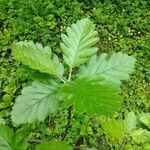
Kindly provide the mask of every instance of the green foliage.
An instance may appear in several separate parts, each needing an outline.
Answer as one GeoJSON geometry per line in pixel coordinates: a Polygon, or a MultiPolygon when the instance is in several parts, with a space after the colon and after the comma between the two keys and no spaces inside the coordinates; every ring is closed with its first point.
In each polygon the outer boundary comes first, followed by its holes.
{"type": "Polygon", "coordinates": [[[79,71],[79,76],[83,77],[86,76],[92,77],[95,76],[100,76],[104,78],[109,81],[120,84],[122,82],[119,80],[126,80],[129,78],[129,74],[133,71],[135,60],[134,58],[125,54],[120,53],[116,53],[108,55],[109,54],[104,53],[99,56],[94,55],[89,61],[90,62],[86,65],[88,66],[81,66],[80,70],[79,71]]]}
{"type": "MultiPolygon", "coordinates": [[[[71,28],[67,28],[68,35],[72,39],[76,30],[76,39],[79,34],[79,38],[76,46],[71,45],[70,44],[67,54],[65,50],[63,51],[64,55],[74,53],[74,47],[78,49],[75,50],[75,61],[70,63],[64,56],[64,62],[70,66],[70,71],[65,73],[68,74],[68,79],[67,81],[66,76],[62,77],[58,76],[58,70],[62,73],[62,67],[60,67],[58,58],[56,55],[57,60],[51,58],[52,54],[48,47],[43,48],[41,44],[35,44],[32,42],[18,42],[12,46],[14,56],[23,63],[34,69],[41,71],[37,77],[36,81],[33,82],[32,85],[24,88],[21,94],[17,99],[12,111],[11,116],[13,123],[18,125],[24,123],[33,123],[37,121],[44,121],[48,115],[52,116],[52,114],[58,110],[58,103],[61,101],[67,107],[69,111],[68,122],[68,127],[71,117],[70,111],[72,105],[76,112],[80,114],[85,112],[91,116],[95,114],[102,115],[112,115],[116,111],[117,111],[121,103],[120,88],[118,84],[111,82],[106,76],[105,70],[103,70],[105,65],[106,70],[111,69],[113,76],[116,72],[116,80],[118,81],[121,79],[127,79],[129,74],[133,69],[134,64],[135,60],[130,56],[124,55],[121,53],[114,53],[110,58],[100,57],[101,59],[97,60],[98,67],[97,65],[96,67],[96,62],[92,64],[90,59],[89,63],[91,68],[91,64],[98,70],[102,69],[105,75],[101,77],[100,72],[98,77],[97,75],[89,76],[89,74],[85,74],[83,78],[82,78],[77,75],[73,81],[71,81],[72,75],[76,76],[76,74],[72,74],[74,67],[86,62],[90,56],[94,54],[97,50],[97,48],[92,48],[89,46],[93,46],[98,39],[93,37],[97,34],[94,30],[94,26],[91,21],[87,19],[83,19],[72,25],[71,28]],[[45,76],[45,79],[50,82],[45,82],[44,78],[42,83],[37,80],[41,81],[44,75],[41,76],[42,72],[51,74],[55,75],[54,77],[50,76],[49,77],[45,76]],[[119,62],[122,66],[122,60],[128,61],[130,63],[123,63],[123,67],[119,67],[119,62]],[[116,67],[112,67],[112,62],[119,69],[115,72],[116,67]],[[64,84],[59,85],[63,80],[64,84]],[[98,65],[102,62],[102,67],[98,65]],[[73,49],[70,49],[70,45],[73,48],[73,49]],[[128,67],[128,69],[122,69],[128,67]]],[[[114,135],[115,138],[119,138],[125,132],[119,133],[118,131],[117,136],[114,135]]],[[[67,36],[63,35],[63,42],[67,42],[66,41],[67,36]]],[[[91,135],[92,130],[91,128],[88,128],[88,131],[91,135]]],[[[41,149],[46,144],[42,144],[38,147],[41,149]]],[[[64,138],[67,133],[68,128],[66,130],[62,139],[64,138]]],[[[105,130],[111,131],[111,128],[105,130]]],[[[107,56],[104,54],[100,56],[107,56]]],[[[82,69],[86,72],[85,68],[82,69]]],[[[80,69],[81,73],[82,71],[81,67],[80,69]]],[[[90,70],[88,67],[88,71],[90,70]]],[[[97,74],[96,70],[95,73],[97,74]]],[[[112,125],[113,128],[113,122],[112,125]]]]}
{"type": "Polygon", "coordinates": [[[111,137],[110,139],[114,141],[114,138],[119,141],[119,145],[121,142],[121,146],[123,142],[124,144],[124,148],[126,144],[126,150],[127,148],[128,150],[126,143],[127,145],[130,142],[136,144],[146,144],[150,142],[150,132],[147,130],[141,127],[138,126],[140,125],[139,122],[138,118],[133,112],[129,112],[125,117],[125,119],[123,120],[120,119],[120,120],[104,118],[104,117],[100,119],[102,128],[103,129],[105,134],[110,136],[111,137]],[[127,141],[124,143],[124,140],[127,141]]]}
{"type": "Polygon", "coordinates": [[[30,42],[25,41],[23,42],[19,42],[15,44],[13,44],[12,48],[13,54],[15,57],[17,59],[26,65],[27,65],[33,69],[36,69],[42,72],[43,72],[55,75],[62,76],[63,72],[63,65],[59,62],[58,57],[54,54],[52,59],[52,54],[51,50],[48,46],[43,48],[43,46],[42,45],[38,43],[34,44],[33,42],[29,41],[30,42]]]}
{"type": "Polygon", "coordinates": [[[115,120],[104,118],[102,118],[101,123],[102,128],[105,134],[109,134],[112,138],[112,139],[120,141],[120,143],[121,143],[125,135],[124,126],[124,122],[121,120],[115,120]]]}
{"type": "Polygon", "coordinates": [[[26,150],[28,146],[26,135],[26,130],[22,129],[18,129],[15,133],[8,127],[6,126],[2,126],[1,124],[0,129],[0,149],[5,150],[26,150]]]}
{"type": "Polygon", "coordinates": [[[94,29],[95,25],[88,19],[87,18],[76,22],[76,24],[72,24],[72,26],[67,28],[66,31],[67,31],[67,35],[63,34],[61,35],[63,43],[61,43],[61,47],[63,51],[64,55],[64,60],[67,65],[71,68],[78,66],[86,62],[90,56],[96,53],[98,49],[99,48],[93,47],[94,44],[98,42],[99,39],[96,37],[97,33],[94,29]]]}
{"type": "MultiPolygon", "coordinates": [[[[150,23],[149,8],[150,2],[147,0],[116,1],[108,0],[107,1],[101,0],[72,0],[74,1],[68,0],[21,0],[0,0],[0,107],[0,123],[7,124],[12,128],[12,122],[11,124],[10,114],[16,98],[20,93],[21,89],[29,85],[31,81],[31,78],[35,80],[39,79],[39,71],[35,71],[33,77],[30,71],[23,66],[17,61],[13,60],[11,55],[10,46],[13,42],[17,41],[32,40],[40,43],[44,46],[48,45],[60,56],[61,49],[59,43],[61,36],[60,36],[63,31],[63,34],[66,27],[71,25],[71,23],[86,17],[90,18],[97,25],[96,30],[100,39],[96,46],[100,47],[98,52],[121,52],[136,57],[137,60],[136,65],[136,71],[126,83],[121,86],[122,90],[121,95],[123,95],[123,100],[120,111],[111,118],[124,118],[124,114],[129,111],[133,111],[137,114],[150,113],[150,105],[149,101],[150,97],[150,87],[149,89],[150,81],[150,33],[150,23]]],[[[86,115],[81,115],[73,114],[70,127],[66,136],[65,141],[76,147],[83,149],[88,147],[108,150],[118,148],[118,140],[109,140],[104,136],[104,132],[99,125],[99,116],[90,118],[86,115]]],[[[67,110],[58,108],[60,109],[57,114],[47,118],[44,123],[38,123],[34,124],[29,136],[30,145],[30,149],[35,149],[36,142],[39,140],[45,140],[45,138],[51,139],[60,140],[67,124],[67,110]]],[[[150,145],[148,142],[143,144],[137,144],[129,140],[127,145],[129,150],[150,150],[150,145]]],[[[42,73],[39,80],[45,83],[49,82],[49,77],[52,78],[48,74],[42,73]]],[[[148,126],[140,121],[140,127],[144,127],[144,129],[148,129],[148,126]]],[[[76,73],[76,70],[73,70],[72,74],[76,73]]]]}
{"type": "Polygon", "coordinates": [[[150,142],[150,132],[144,129],[139,128],[139,129],[134,131],[131,135],[131,136],[133,140],[133,142],[137,143],[138,144],[149,142],[148,143],[150,142]]]}
{"type": "MultiPolygon", "coordinates": [[[[33,83],[31,87],[26,87],[23,91],[21,96],[19,96],[13,108],[12,115],[12,121],[17,124],[32,122],[38,120],[43,121],[49,113],[53,113],[57,110],[58,100],[57,100],[59,94],[64,96],[65,105],[68,107],[72,105],[74,106],[76,111],[80,113],[84,113],[85,112],[90,115],[97,114],[105,115],[109,115],[113,113],[117,110],[120,105],[121,101],[121,97],[118,95],[120,91],[119,86],[108,82],[106,78],[106,80],[99,78],[94,79],[93,77],[87,78],[80,78],[70,82],[72,69],[73,66],[71,65],[68,79],[68,83],[63,85],[60,91],[56,90],[57,86],[56,87],[52,85],[47,85],[39,83],[33,83]],[[38,113],[36,112],[38,109],[38,113]]],[[[39,69],[39,71],[44,72],[50,73],[51,72],[56,73],[55,70],[60,70],[59,65],[54,67],[55,60],[52,61],[50,57],[51,56],[47,49],[48,48],[44,48],[39,44],[35,44],[35,45],[31,42],[20,42],[13,45],[13,52],[16,59],[21,60],[24,64],[28,64],[31,68],[35,69],[39,69]],[[48,71],[49,67],[51,69],[48,71]],[[34,55],[32,54],[37,53],[34,55]],[[22,52],[23,50],[23,56],[22,52]]],[[[83,25],[88,29],[82,30],[77,32],[77,36],[79,35],[84,37],[86,39],[92,38],[95,33],[93,30],[93,25],[88,19],[84,19],[77,22],[77,25],[73,24],[72,27],[79,25],[83,25]],[[87,30],[92,27],[92,30],[87,30]],[[91,24],[89,26],[87,22],[91,24]],[[82,36],[79,34],[82,33],[82,36]]],[[[82,53],[83,58],[87,56],[87,51],[90,48],[85,46],[83,49],[78,49],[77,51],[82,53]]],[[[123,55],[124,57],[116,57],[116,62],[121,60],[119,59],[131,59],[130,56],[123,55]]],[[[95,44],[95,38],[94,40],[86,41],[86,45],[91,45],[95,44]]],[[[133,66],[133,62],[132,60],[130,65],[130,61],[125,67],[129,64],[129,68],[133,66]]],[[[123,71],[129,73],[133,69],[129,69],[123,71]]],[[[72,53],[75,49],[67,49],[72,53]]],[[[110,60],[106,61],[106,65],[108,63],[108,67],[110,60]]],[[[59,79],[64,82],[66,81],[62,78],[59,79]]],[[[93,51],[95,54],[95,50],[92,49],[89,51],[93,51]]],[[[123,54],[119,53],[119,56],[121,55],[123,54]]],[[[57,63],[59,61],[57,57],[57,63]]],[[[64,63],[66,60],[64,57],[64,63]]],[[[84,60],[82,63],[86,61],[84,60]]]]}
{"type": "Polygon", "coordinates": [[[0,125],[5,125],[5,121],[1,116],[0,119],[0,125]]]}
{"type": "Polygon", "coordinates": [[[145,124],[149,129],[150,127],[150,113],[145,114],[141,115],[140,120],[141,122],[145,124]]]}
{"type": "Polygon", "coordinates": [[[72,148],[67,144],[62,142],[56,141],[50,141],[48,142],[43,142],[39,145],[37,146],[36,150],[59,150],[57,149],[62,150],[72,150],[72,148]]]}
{"type": "Polygon", "coordinates": [[[71,106],[72,104],[75,108],[75,111],[79,113],[81,113],[85,112],[90,115],[96,114],[105,115],[109,115],[116,111],[120,105],[121,101],[121,98],[118,93],[120,91],[119,87],[112,84],[100,78],[79,78],[81,79],[77,79],[69,83],[64,84],[64,85],[61,90],[61,91],[64,95],[64,102],[66,106],[71,106]]]}
{"type": "Polygon", "coordinates": [[[133,112],[131,112],[127,114],[125,118],[125,129],[127,134],[131,134],[136,128],[137,124],[137,118],[133,112]]]}
{"type": "Polygon", "coordinates": [[[53,80],[50,85],[38,82],[33,82],[32,85],[24,88],[21,95],[17,98],[16,103],[14,106],[11,115],[12,113],[12,121],[16,124],[25,123],[29,122],[29,123],[37,120],[42,121],[44,120],[46,116],[56,111],[58,106],[58,97],[57,92],[58,86],[53,80]]]}

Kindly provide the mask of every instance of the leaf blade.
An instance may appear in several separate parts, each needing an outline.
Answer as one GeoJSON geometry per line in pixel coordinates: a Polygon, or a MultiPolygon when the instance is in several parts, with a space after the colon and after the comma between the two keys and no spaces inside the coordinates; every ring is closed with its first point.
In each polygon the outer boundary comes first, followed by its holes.
{"type": "Polygon", "coordinates": [[[17,131],[15,134],[9,127],[2,125],[0,127],[0,149],[5,150],[26,150],[28,146],[26,135],[23,139],[22,136],[18,136],[17,131]]]}
{"type": "Polygon", "coordinates": [[[14,43],[12,46],[12,51],[15,58],[20,61],[24,64],[28,66],[33,69],[36,69],[42,72],[51,74],[53,75],[62,76],[64,71],[63,66],[59,61],[58,57],[56,55],[52,55],[51,50],[48,46],[44,47],[39,43],[34,44],[32,41],[19,41],[21,42],[14,43]]]}
{"type": "Polygon", "coordinates": [[[36,150],[72,150],[72,148],[66,143],[58,141],[51,141],[47,142],[43,142],[36,147],[36,150]]]}
{"type": "Polygon", "coordinates": [[[56,91],[58,85],[56,85],[56,83],[50,85],[38,82],[33,82],[32,85],[27,87],[23,89],[22,94],[23,95],[18,96],[18,97],[11,113],[11,117],[13,122],[16,124],[26,123],[28,122],[30,123],[37,120],[42,121],[43,121],[48,114],[54,113],[57,109],[58,103],[58,99],[56,91]]]}
{"type": "Polygon", "coordinates": [[[120,105],[121,99],[120,95],[118,93],[120,92],[120,88],[118,86],[114,85],[111,84],[102,79],[96,78],[97,79],[82,78],[78,78],[80,79],[76,79],[76,80],[66,84],[61,88],[61,92],[63,96],[64,93],[64,101],[66,106],[74,105],[75,106],[75,110],[79,113],[86,112],[90,115],[92,115],[96,113],[98,114],[105,115],[109,115],[116,111],[120,105]]]}
{"type": "Polygon", "coordinates": [[[94,25],[89,19],[85,18],[77,21],[76,24],[72,24],[72,26],[67,28],[67,33],[66,35],[64,34],[61,35],[62,40],[61,47],[63,51],[64,55],[63,55],[65,63],[71,68],[78,66],[84,63],[88,60],[90,56],[97,52],[98,49],[94,47],[93,46],[97,43],[98,39],[96,36],[98,32],[94,31],[95,26],[94,25]]]}
{"type": "Polygon", "coordinates": [[[140,117],[140,121],[144,124],[145,124],[145,127],[146,125],[149,129],[150,127],[150,113],[144,113],[146,114],[142,114],[140,117]]]}
{"type": "Polygon", "coordinates": [[[125,117],[125,129],[127,134],[131,134],[137,127],[137,118],[135,114],[133,113],[135,112],[129,112],[125,117]]]}
{"type": "Polygon", "coordinates": [[[136,60],[132,57],[127,55],[120,52],[118,53],[108,54],[104,53],[99,56],[94,55],[89,61],[87,65],[84,65],[80,67],[78,75],[80,77],[87,77],[85,76],[91,77],[96,76],[100,76],[111,82],[119,84],[121,83],[121,80],[125,80],[129,79],[129,74],[131,74],[133,70],[135,61],[136,60]]]}
{"type": "Polygon", "coordinates": [[[104,131],[104,133],[109,135],[110,137],[111,135],[111,138],[116,140],[117,139],[120,143],[122,142],[125,135],[124,127],[124,123],[123,120],[118,120],[106,118],[102,117],[100,122],[101,124],[101,126],[104,131]]]}
{"type": "Polygon", "coordinates": [[[149,144],[150,140],[150,132],[144,129],[140,128],[139,129],[132,132],[131,136],[134,143],[139,144],[148,142],[149,144]]]}

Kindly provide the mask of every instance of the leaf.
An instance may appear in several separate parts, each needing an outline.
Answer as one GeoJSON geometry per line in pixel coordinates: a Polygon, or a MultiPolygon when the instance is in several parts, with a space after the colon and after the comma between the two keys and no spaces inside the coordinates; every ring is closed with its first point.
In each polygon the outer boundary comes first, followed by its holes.
{"type": "Polygon", "coordinates": [[[15,148],[15,150],[18,150],[16,149],[20,150],[19,147],[22,147],[22,149],[26,150],[28,145],[27,139],[28,133],[28,128],[21,128],[19,129],[14,133],[12,138],[13,140],[13,145],[15,148]]]}
{"type": "Polygon", "coordinates": [[[43,142],[36,147],[36,150],[73,150],[68,144],[63,142],[57,141],[51,141],[47,142],[43,142]]]}
{"type": "Polygon", "coordinates": [[[125,54],[123,54],[120,52],[118,53],[108,54],[104,53],[99,56],[94,55],[89,61],[87,65],[83,65],[79,70],[79,76],[82,77],[87,77],[100,76],[105,78],[107,80],[118,84],[122,83],[119,81],[123,80],[127,80],[129,78],[129,74],[131,74],[133,70],[134,66],[135,60],[134,58],[125,54]]]}
{"type": "Polygon", "coordinates": [[[51,83],[52,78],[54,80],[56,80],[55,76],[53,76],[47,73],[44,73],[34,69],[30,69],[29,67],[23,67],[26,69],[23,69],[27,72],[25,73],[28,74],[28,78],[34,81],[42,82],[48,84],[46,83],[51,83]]]}
{"type": "Polygon", "coordinates": [[[150,127],[150,113],[147,113],[142,115],[141,114],[140,121],[145,124],[149,129],[150,127]]]}
{"type": "Polygon", "coordinates": [[[12,142],[12,138],[13,132],[12,130],[5,126],[0,126],[0,149],[7,150],[13,150],[13,145],[9,144],[12,142]]]}
{"type": "Polygon", "coordinates": [[[62,39],[61,47],[63,51],[64,55],[63,55],[65,63],[71,68],[78,66],[84,63],[88,60],[90,56],[96,53],[98,49],[96,47],[92,47],[97,43],[98,39],[96,36],[98,34],[95,30],[94,32],[95,25],[87,18],[83,19],[76,22],[76,24],[72,24],[72,26],[67,28],[66,31],[67,31],[67,35],[63,34],[61,35],[62,39]]]}
{"type": "Polygon", "coordinates": [[[104,133],[110,135],[112,139],[116,139],[120,141],[121,143],[125,135],[124,128],[124,124],[123,120],[116,120],[105,118],[104,120],[104,117],[102,121],[101,119],[101,126],[104,131],[104,133]]]}
{"type": "Polygon", "coordinates": [[[53,113],[57,110],[58,102],[58,98],[56,90],[57,90],[58,86],[55,82],[52,82],[50,85],[38,82],[33,82],[32,85],[27,87],[23,89],[22,94],[23,95],[18,96],[18,97],[12,111],[12,115],[11,117],[13,122],[16,124],[26,123],[29,122],[29,123],[37,120],[42,121],[46,118],[47,115],[53,113]]]}
{"type": "Polygon", "coordinates": [[[1,117],[0,118],[0,125],[5,125],[6,122],[4,121],[6,120],[1,117]]]}
{"type": "Polygon", "coordinates": [[[128,113],[125,117],[125,130],[127,134],[131,134],[136,128],[137,124],[137,119],[134,113],[135,112],[132,112],[128,113]]]}
{"type": "Polygon", "coordinates": [[[145,143],[146,142],[150,142],[150,132],[144,129],[140,129],[142,128],[139,129],[134,131],[131,135],[133,142],[135,142],[137,144],[145,143]]]}
{"type": "Polygon", "coordinates": [[[39,71],[51,74],[53,75],[62,76],[64,69],[62,64],[60,63],[58,57],[54,54],[53,56],[51,50],[48,46],[44,47],[39,43],[34,44],[32,41],[19,41],[21,42],[14,43],[12,46],[13,55],[14,55],[16,59],[20,61],[24,64],[29,66],[30,68],[39,70],[39,71]]]}
{"type": "Polygon", "coordinates": [[[144,143],[143,145],[142,143],[142,147],[143,149],[141,150],[150,150],[150,143],[144,143]]]}
{"type": "Polygon", "coordinates": [[[5,126],[0,126],[0,149],[3,150],[26,150],[28,146],[27,140],[25,136],[23,139],[20,135],[20,137],[16,137],[18,135],[14,133],[9,127],[5,126]],[[15,139],[17,138],[17,140],[15,139]]]}
{"type": "Polygon", "coordinates": [[[87,112],[90,115],[92,115],[96,113],[99,114],[103,115],[107,115],[111,114],[118,109],[119,105],[120,107],[121,98],[118,93],[120,92],[120,90],[119,86],[111,84],[106,81],[102,79],[97,78],[93,79],[83,78],[79,78],[81,79],[76,79],[76,80],[69,83],[64,84],[61,90],[61,91],[64,96],[64,102],[66,106],[74,105],[75,106],[75,110],[79,113],[87,112]]]}

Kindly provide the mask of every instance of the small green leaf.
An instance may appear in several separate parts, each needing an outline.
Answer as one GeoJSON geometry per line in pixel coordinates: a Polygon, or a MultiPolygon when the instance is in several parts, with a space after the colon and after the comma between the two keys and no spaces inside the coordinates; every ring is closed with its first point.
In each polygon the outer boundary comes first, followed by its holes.
{"type": "Polygon", "coordinates": [[[13,145],[11,145],[12,141],[12,139],[13,131],[9,128],[5,126],[0,126],[0,149],[7,150],[13,150],[13,145]]]}
{"type": "Polygon", "coordinates": [[[46,73],[42,73],[37,70],[36,71],[34,70],[33,72],[33,68],[29,75],[29,79],[30,78],[34,81],[36,81],[46,83],[50,83],[51,81],[51,79],[57,79],[53,77],[55,76],[53,76],[49,75],[51,74],[46,73]]]}
{"type": "Polygon", "coordinates": [[[96,53],[98,49],[96,47],[92,47],[97,43],[98,39],[96,36],[98,32],[94,31],[95,26],[88,18],[84,18],[86,19],[79,20],[75,23],[77,24],[72,24],[72,26],[67,28],[67,35],[63,34],[61,35],[62,39],[61,47],[63,51],[64,55],[63,55],[65,63],[71,68],[78,66],[84,63],[88,60],[90,56],[96,53]]]}
{"type": "Polygon", "coordinates": [[[26,150],[28,145],[27,139],[28,133],[28,128],[21,128],[19,129],[14,133],[12,138],[13,140],[13,145],[15,148],[15,150],[18,150],[16,149],[21,150],[18,148],[22,147],[22,149],[26,150]]]}
{"type": "Polygon", "coordinates": [[[64,84],[61,90],[61,91],[64,96],[64,102],[67,107],[73,105],[74,105],[76,111],[79,113],[87,112],[87,114],[92,115],[98,113],[96,114],[107,115],[111,114],[116,111],[117,111],[118,107],[120,106],[121,98],[118,93],[120,92],[120,90],[119,86],[111,84],[104,80],[99,78],[90,79],[88,78],[79,78],[81,79],[76,79],[76,80],[69,83],[64,84]]]}
{"type": "Polygon", "coordinates": [[[134,131],[133,132],[131,135],[133,142],[135,142],[137,144],[141,144],[146,142],[150,142],[150,132],[144,129],[140,129],[142,128],[139,129],[134,131]]]}
{"type": "Polygon", "coordinates": [[[136,128],[137,124],[137,119],[134,113],[135,112],[132,112],[128,113],[125,117],[125,130],[127,134],[131,134],[136,128]]]}
{"type": "Polygon", "coordinates": [[[38,82],[33,82],[32,85],[27,87],[23,89],[22,94],[23,95],[18,96],[18,97],[12,111],[12,117],[11,115],[12,120],[15,124],[19,124],[23,123],[32,122],[37,120],[42,121],[46,118],[47,115],[53,113],[57,110],[58,102],[58,98],[56,90],[57,90],[58,86],[55,82],[51,82],[51,84],[50,85],[38,82]]]}
{"type": "Polygon", "coordinates": [[[3,150],[26,150],[28,146],[28,145],[27,141],[26,136],[18,136],[18,134],[14,133],[9,127],[5,126],[0,126],[0,149],[3,150]]]}
{"type": "Polygon", "coordinates": [[[19,41],[21,42],[14,43],[12,46],[13,55],[14,55],[16,59],[20,61],[24,64],[29,66],[30,68],[39,70],[39,71],[51,74],[53,75],[62,76],[62,75],[64,71],[63,65],[60,63],[58,57],[54,54],[53,56],[51,50],[48,46],[44,47],[39,43],[34,44],[32,41],[19,41]]]}
{"type": "Polygon", "coordinates": [[[134,58],[125,54],[123,54],[120,52],[118,53],[108,54],[104,53],[99,56],[94,55],[89,61],[87,65],[83,65],[79,70],[79,76],[82,77],[87,77],[100,76],[105,78],[107,80],[118,84],[122,83],[119,81],[123,80],[127,80],[129,78],[129,74],[131,74],[133,70],[134,66],[135,60],[134,58]]]}
{"type": "Polygon", "coordinates": [[[80,135],[83,136],[84,136],[88,134],[87,131],[87,126],[86,125],[82,125],[80,128],[80,135]]]}
{"type": "Polygon", "coordinates": [[[0,125],[5,125],[5,118],[4,120],[1,116],[0,118],[0,125]]]}
{"type": "Polygon", "coordinates": [[[147,143],[142,144],[142,148],[144,149],[141,150],[150,150],[150,143],[147,142],[147,143]]]}
{"type": "Polygon", "coordinates": [[[104,131],[104,133],[110,135],[112,139],[116,139],[120,141],[120,143],[123,139],[125,135],[124,128],[124,124],[123,120],[116,120],[105,118],[103,118],[100,123],[101,123],[101,126],[104,131]]]}
{"type": "Polygon", "coordinates": [[[73,150],[67,143],[56,141],[50,141],[48,142],[43,142],[36,147],[36,150],[73,150]]]}
{"type": "Polygon", "coordinates": [[[141,114],[140,121],[145,124],[149,129],[150,127],[150,113],[147,113],[142,115],[141,114]]]}
{"type": "Polygon", "coordinates": [[[6,94],[3,96],[3,100],[0,104],[0,109],[3,109],[11,106],[11,101],[12,97],[8,94],[6,94]]]}

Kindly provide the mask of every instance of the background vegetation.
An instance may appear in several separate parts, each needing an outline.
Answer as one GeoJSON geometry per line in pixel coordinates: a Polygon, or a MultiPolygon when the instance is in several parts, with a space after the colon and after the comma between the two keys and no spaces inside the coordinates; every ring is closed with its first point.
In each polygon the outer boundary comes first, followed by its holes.
{"type": "MultiPolygon", "coordinates": [[[[55,52],[61,56],[61,52],[59,43],[60,41],[60,33],[65,31],[66,26],[70,25],[77,20],[82,18],[89,17],[97,25],[95,29],[99,32],[100,41],[98,45],[101,52],[121,51],[133,56],[137,59],[136,66],[136,70],[129,81],[123,84],[122,89],[122,94],[124,98],[124,102],[119,112],[114,115],[113,119],[123,119],[127,112],[132,111],[137,115],[150,112],[150,15],[149,10],[150,2],[147,0],[94,0],[37,0],[0,0],[0,124],[6,124],[15,130],[10,119],[10,112],[16,97],[21,91],[22,87],[26,86],[30,82],[32,70],[27,72],[26,67],[13,60],[10,47],[12,42],[22,40],[31,40],[42,43],[44,46],[49,45],[53,50],[55,52]]],[[[76,114],[72,117],[71,127],[67,135],[64,140],[74,147],[94,147],[98,149],[119,149],[119,143],[117,139],[113,140],[105,135],[105,133],[101,126],[100,122],[101,118],[97,117],[90,118],[85,114],[83,117],[76,114]]],[[[34,146],[42,139],[61,139],[67,122],[67,112],[63,110],[60,110],[55,117],[47,118],[44,124],[42,123],[38,123],[30,125],[30,131],[28,131],[28,140],[31,144],[31,148],[34,149],[34,146]]],[[[126,147],[126,149],[146,149],[141,142],[129,142],[126,147]]],[[[150,149],[150,143],[148,149],[150,149]]]]}

